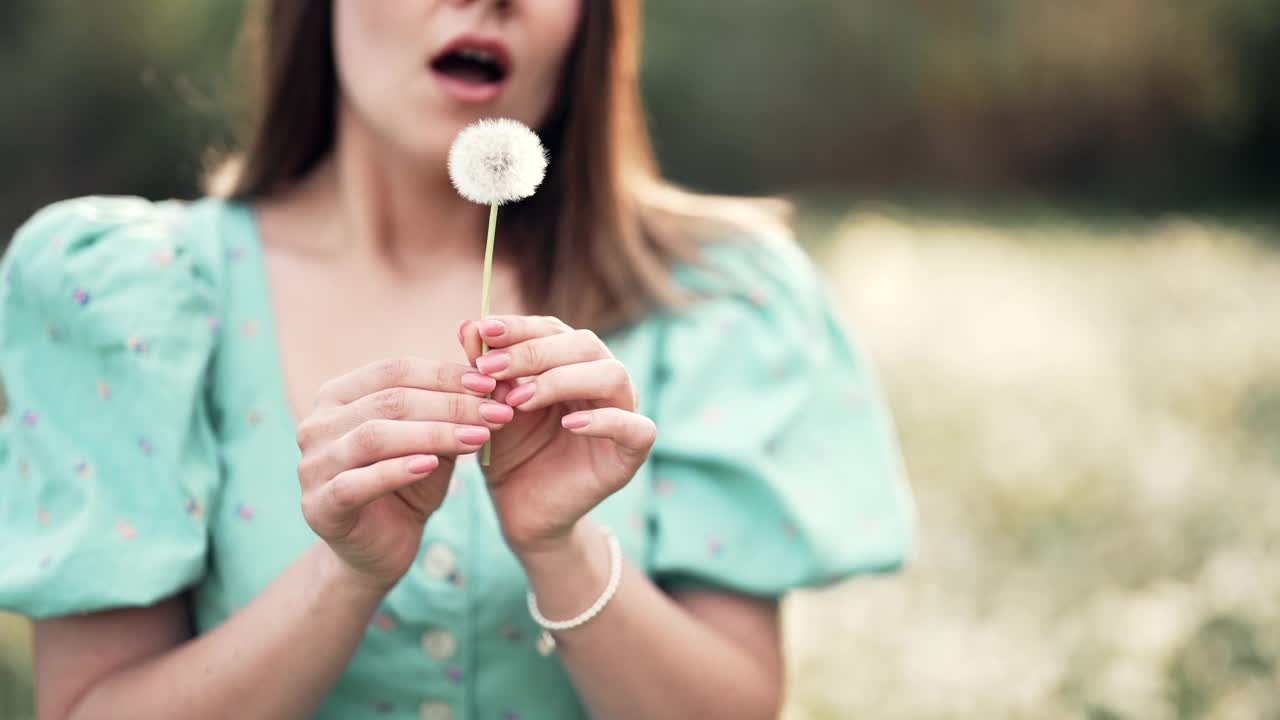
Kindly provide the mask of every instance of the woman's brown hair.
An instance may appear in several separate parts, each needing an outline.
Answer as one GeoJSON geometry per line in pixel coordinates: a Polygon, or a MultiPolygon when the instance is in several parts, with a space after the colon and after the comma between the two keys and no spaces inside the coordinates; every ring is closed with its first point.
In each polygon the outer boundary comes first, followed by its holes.
{"type": "MultiPolygon", "coordinates": [[[[565,65],[560,94],[539,133],[550,155],[548,174],[538,194],[503,211],[503,229],[521,233],[521,242],[499,243],[521,270],[524,298],[532,312],[557,316],[572,326],[607,331],[656,309],[680,304],[685,298],[669,277],[673,261],[697,261],[699,242],[785,227],[791,207],[780,199],[744,199],[691,193],[659,177],[639,93],[638,73],[642,0],[584,0],[582,22],[565,65]]],[[[239,200],[252,200],[281,190],[305,176],[331,151],[335,140],[338,85],[332,46],[332,0],[260,0],[247,16],[244,36],[252,53],[250,120],[242,154],[222,164],[209,178],[209,193],[239,200]]]]}

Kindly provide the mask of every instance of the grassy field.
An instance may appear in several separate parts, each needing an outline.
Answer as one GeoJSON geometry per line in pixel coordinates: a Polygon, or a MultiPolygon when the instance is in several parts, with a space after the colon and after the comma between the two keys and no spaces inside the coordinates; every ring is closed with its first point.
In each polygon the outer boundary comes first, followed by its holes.
{"type": "MultiPolygon", "coordinates": [[[[913,565],[897,577],[857,579],[830,590],[792,595],[784,612],[791,675],[786,720],[850,718],[1259,718],[1280,716],[1280,565],[1272,561],[1280,544],[1280,245],[1273,229],[1174,217],[1151,221],[991,219],[863,209],[821,225],[824,237],[813,246],[851,325],[876,358],[896,413],[920,510],[921,542],[913,565]]],[[[0,617],[0,718],[20,718],[29,712],[25,625],[0,617]]]]}
{"type": "Polygon", "coordinates": [[[988,223],[878,211],[849,214],[818,251],[845,312],[880,366],[899,424],[920,513],[922,535],[917,560],[902,576],[853,581],[833,590],[792,597],[785,614],[792,673],[787,718],[1259,718],[1280,716],[1280,566],[1269,560],[1280,546],[1280,250],[1274,230],[1173,217],[1149,222],[1007,221],[988,223]]]}

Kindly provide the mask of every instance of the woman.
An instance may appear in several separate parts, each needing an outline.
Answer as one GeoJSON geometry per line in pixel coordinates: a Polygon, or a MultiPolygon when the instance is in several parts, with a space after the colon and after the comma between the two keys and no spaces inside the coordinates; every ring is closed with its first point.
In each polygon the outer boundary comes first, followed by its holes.
{"type": "Polygon", "coordinates": [[[263,3],[258,124],[242,156],[218,172],[210,197],[187,205],[116,198],[75,199],[46,208],[21,227],[4,259],[0,363],[10,402],[0,513],[0,605],[35,617],[37,698],[43,718],[364,718],[762,718],[776,715],[784,682],[776,602],[789,589],[900,565],[908,551],[912,517],[889,421],[871,372],[834,323],[811,265],[760,205],[688,194],[660,181],[650,156],[635,84],[638,0],[342,0],[307,2],[263,3]],[[450,190],[444,158],[456,132],[479,117],[513,117],[538,130],[550,153],[550,173],[538,195],[503,212],[492,305],[504,314],[476,319],[485,212],[450,190]],[[534,615],[577,624],[544,639],[534,615]],[[493,464],[482,470],[473,453],[491,440],[493,464]]]}

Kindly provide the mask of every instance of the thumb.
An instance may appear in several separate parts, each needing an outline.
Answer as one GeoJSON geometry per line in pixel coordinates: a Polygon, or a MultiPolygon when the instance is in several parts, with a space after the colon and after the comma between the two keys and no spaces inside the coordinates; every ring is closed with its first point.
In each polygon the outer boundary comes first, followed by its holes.
{"type": "Polygon", "coordinates": [[[474,367],[475,361],[483,352],[482,341],[477,324],[470,320],[464,320],[460,326],[459,331],[459,340],[466,354],[468,363],[474,367]]]}

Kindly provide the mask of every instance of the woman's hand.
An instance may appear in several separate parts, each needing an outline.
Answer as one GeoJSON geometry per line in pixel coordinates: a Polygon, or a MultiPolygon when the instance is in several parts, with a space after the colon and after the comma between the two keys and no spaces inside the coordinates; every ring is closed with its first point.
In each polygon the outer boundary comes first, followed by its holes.
{"type": "Polygon", "coordinates": [[[300,422],[296,440],[303,454],[297,470],[303,491],[302,510],[308,523],[358,579],[385,591],[403,576],[416,557],[426,520],[443,502],[457,455],[476,452],[494,431],[513,419],[512,408],[482,396],[495,389],[496,381],[460,364],[431,362],[420,358],[408,357],[376,362],[329,381],[320,389],[313,412],[300,422]]]}
{"type": "Polygon", "coordinates": [[[657,433],[653,421],[636,413],[637,397],[627,370],[592,331],[572,329],[554,317],[497,316],[463,324],[459,335],[469,357],[482,373],[499,381],[493,398],[517,409],[515,419],[494,436],[487,479],[506,541],[519,556],[539,552],[567,542],[577,522],[591,509],[629,481],[647,457],[657,433]],[[482,338],[493,350],[480,356],[482,338]]]}

